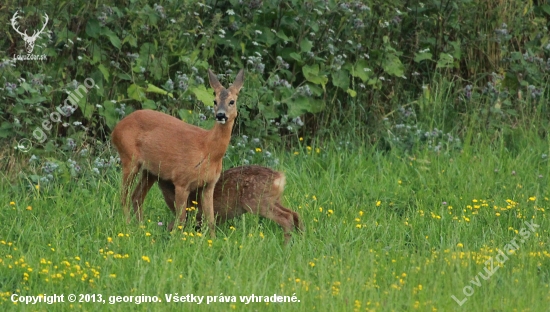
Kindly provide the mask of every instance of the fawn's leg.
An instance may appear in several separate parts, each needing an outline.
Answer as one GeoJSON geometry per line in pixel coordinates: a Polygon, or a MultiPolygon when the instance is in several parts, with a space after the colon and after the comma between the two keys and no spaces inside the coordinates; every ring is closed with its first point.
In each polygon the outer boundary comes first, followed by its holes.
{"type": "Polygon", "coordinates": [[[268,209],[261,209],[260,214],[261,216],[272,220],[279,224],[283,229],[284,232],[285,244],[289,241],[290,237],[290,233],[294,225],[294,221],[293,214],[285,210],[289,209],[280,209],[280,205],[273,204],[268,206],[268,209]]]}
{"type": "Polygon", "coordinates": [[[304,231],[304,227],[301,221],[301,219],[298,213],[289,209],[285,207],[281,204],[277,202],[275,205],[276,205],[276,207],[282,210],[292,214],[294,227],[298,229],[303,232],[304,231]]]}

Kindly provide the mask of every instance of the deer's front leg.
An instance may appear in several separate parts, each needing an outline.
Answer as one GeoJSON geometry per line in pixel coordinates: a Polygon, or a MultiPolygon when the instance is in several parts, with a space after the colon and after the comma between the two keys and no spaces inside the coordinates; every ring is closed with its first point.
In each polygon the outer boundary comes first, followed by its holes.
{"type": "MultiPolygon", "coordinates": [[[[176,195],[175,204],[175,210],[176,218],[175,222],[176,227],[185,223],[186,217],[186,209],[187,201],[189,194],[188,186],[187,185],[183,186],[175,186],[175,197],[176,195]]],[[[169,228],[170,231],[174,229],[172,224],[172,228],[169,228]]]]}
{"type": "Polygon", "coordinates": [[[204,189],[202,196],[203,196],[202,201],[202,211],[207,220],[211,238],[216,238],[215,227],[215,217],[214,213],[213,200],[214,188],[216,183],[209,183],[204,189]]]}

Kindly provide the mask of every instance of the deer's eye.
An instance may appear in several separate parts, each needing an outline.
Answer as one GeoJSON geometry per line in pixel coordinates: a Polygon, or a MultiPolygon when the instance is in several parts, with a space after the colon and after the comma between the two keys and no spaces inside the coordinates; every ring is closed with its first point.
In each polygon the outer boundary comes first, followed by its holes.
{"type": "Polygon", "coordinates": [[[235,102],[236,101],[232,100],[228,103],[231,105],[233,105],[235,102]]]}
{"type": "Polygon", "coordinates": [[[217,105],[217,101],[215,100],[213,101],[214,105],[217,105]]]}

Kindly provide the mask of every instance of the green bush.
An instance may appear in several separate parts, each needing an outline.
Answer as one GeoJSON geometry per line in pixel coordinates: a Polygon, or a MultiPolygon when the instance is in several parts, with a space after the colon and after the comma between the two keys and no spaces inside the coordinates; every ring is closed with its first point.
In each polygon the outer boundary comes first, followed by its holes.
{"type": "Polygon", "coordinates": [[[227,84],[239,68],[246,68],[246,83],[240,98],[236,132],[275,142],[281,140],[281,135],[333,134],[341,131],[354,132],[374,142],[392,139],[386,134],[400,124],[396,112],[404,107],[413,111],[418,128],[431,132],[434,127],[461,137],[467,131],[507,131],[521,125],[546,125],[549,114],[547,106],[550,63],[550,42],[547,30],[550,5],[519,1],[442,1],[432,0],[407,6],[405,1],[282,1],[241,0],[223,1],[164,1],[159,4],[142,0],[104,3],[76,1],[59,4],[49,1],[21,7],[19,2],[7,0],[0,14],[0,19],[6,23],[19,11],[19,28],[29,32],[42,26],[44,12],[50,19],[45,31],[36,42],[33,54],[46,55],[45,61],[13,61],[13,54],[26,54],[24,40],[10,26],[6,27],[0,40],[1,74],[0,137],[15,142],[25,138],[32,140],[34,145],[51,151],[70,137],[80,142],[105,141],[120,118],[136,109],[148,108],[163,111],[204,127],[211,126],[212,91],[205,80],[207,68],[212,68],[227,84]],[[72,93],[75,110],[63,107],[72,93]],[[93,88],[81,87],[86,79],[93,82],[93,88]],[[83,96],[73,96],[80,90],[83,96]]]}

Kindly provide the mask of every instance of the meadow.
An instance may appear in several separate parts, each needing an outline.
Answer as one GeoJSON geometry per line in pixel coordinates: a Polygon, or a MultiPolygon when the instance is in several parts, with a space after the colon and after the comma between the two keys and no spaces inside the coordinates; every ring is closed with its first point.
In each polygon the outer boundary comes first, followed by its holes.
{"type": "Polygon", "coordinates": [[[0,260],[0,311],[182,311],[548,311],[550,304],[549,165],[550,145],[550,37],[548,33],[550,5],[543,1],[503,0],[357,1],[314,0],[266,1],[257,0],[117,1],[6,1],[2,1],[0,41],[0,260]],[[208,130],[214,125],[213,100],[206,70],[212,70],[226,87],[243,67],[246,73],[231,141],[223,164],[224,168],[250,164],[267,166],[287,174],[283,205],[300,213],[306,232],[294,234],[287,246],[278,224],[249,214],[217,227],[215,240],[194,228],[195,207],[188,207],[188,224],[173,232],[165,229],[174,218],[155,185],[145,200],[143,223],[126,223],[120,202],[121,167],[110,139],[112,130],[123,117],[139,109],[156,109],[208,130]],[[19,60],[31,46],[25,34],[42,30],[29,57],[43,60],[19,60]]]}
{"type": "MultiPolygon", "coordinates": [[[[113,149],[105,148],[103,155],[93,160],[75,148],[70,161],[54,163],[40,157],[20,156],[21,172],[51,172],[51,177],[34,184],[27,173],[14,177],[3,176],[0,186],[1,219],[0,236],[0,307],[2,311],[132,310],[147,311],[189,310],[194,311],[462,311],[482,310],[501,311],[546,311],[550,302],[550,263],[548,221],[549,198],[548,181],[550,174],[548,141],[526,131],[517,149],[509,149],[503,140],[485,144],[463,143],[462,148],[436,152],[427,148],[405,153],[396,150],[384,151],[364,144],[352,136],[306,142],[301,140],[289,149],[254,148],[259,164],[267,164],[286,173],[288,179],[283,204],[301,214],[306,230],[302,235],[294,234],[289,245],[283,245],[283,230],[272,221],[249,215],[219,226],[216,239],[195,231],[191,221],[182,230],[169,233],[165,225],[173,219],[156,186],[145,201],[143,224],[125,222],[120,204],[120,169],[113,149]],[[64,294],[64,303],[12,303],[13,294],[25,296],[64,294]],[[264,302],[267,296],[277,301],[276,295],[295,302],[264,302]],[[198,300],[201,295],[203,302],[174,302],[174,296],[182,300],[198,300]],[[76,294],[76,303],[68,302],[68,294],[76,294]],[[63,180],[76,170],[79,177],[63,180]],[[122,303],[132,295],[134,303],[122,303]],[[157,296],[160,302],[134,302],[152,300],[157,296]]],[[[224,168],[237,166],[239,159],[229,152],[224,168]]],[[[197,211],[190,207],[190,216],[197,211]]]]}

